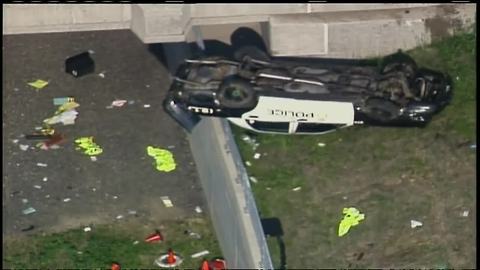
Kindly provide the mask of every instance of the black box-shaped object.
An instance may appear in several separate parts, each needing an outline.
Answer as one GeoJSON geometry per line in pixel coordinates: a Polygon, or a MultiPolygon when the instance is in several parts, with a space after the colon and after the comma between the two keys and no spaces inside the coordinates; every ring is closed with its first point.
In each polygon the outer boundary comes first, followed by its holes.
{"type": "Polygon", "coordinates": [[[65,62],[65,71],[70,74],[71,74],[76,77],[78,77],[91,73],[95,71],[95,64],[93,60],[90,56],[90,54],[88,51],[77,55],[67,58],[65,62]]]}

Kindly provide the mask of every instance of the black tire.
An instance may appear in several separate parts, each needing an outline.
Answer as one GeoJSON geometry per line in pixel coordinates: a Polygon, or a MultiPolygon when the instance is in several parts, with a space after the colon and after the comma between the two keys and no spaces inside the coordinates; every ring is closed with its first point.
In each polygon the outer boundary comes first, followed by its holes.
{"type": "Polygon", "coordinates": [[[224,80],[220,86],[217,93],[217,97],[220,103],[224,107],[234,109],[243,109],[252,108],[256,105],[257,97],[255,92],[251,84],[246,80],[241,78],[235,77],[231,77],[224,80]]]}
{"type": "Polygon", "coordinates": [[[392,120],[396,118],[400,113],[400,107],[396,104],[388,100],[379,98],[370,98],[366,103],[365,108],[366,106],[366,112],[369,118],[384,123],[392,120]]]}
{"type": "Polygon", "coordinates": [[[416,63],[411,57],[406,54],[401,52],[385,57],[382,64],[381,69],[381,74],[386,74],[390,72],[394,72],[398,71],[402,72],[406,75],[407,79],[413,79],[416,73],[418,68],[416,63]]]}
{"type": "Polygon", "coordinates": [[[260,49],[254,46],[244,46],[235,51],[233,56],[236,61],[243,61],[246,56],[248,56],[252,58],[253,59],[267,62],[271,60],[268,54],[260,49]]]}

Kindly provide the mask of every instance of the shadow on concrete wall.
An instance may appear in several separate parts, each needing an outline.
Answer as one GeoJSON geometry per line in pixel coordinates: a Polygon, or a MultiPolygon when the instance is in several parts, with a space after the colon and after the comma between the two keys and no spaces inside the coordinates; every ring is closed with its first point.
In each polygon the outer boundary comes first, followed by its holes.
{"type": "Polygon", "coordinates": [[[166,48],[178,48],[179,51],[187,51],[191,52],[191,58],[196,58],[212,56],[220,56],[232,59],[233,57],[233,53],[240,48],[246,46],[255,46],[263,51],[267,52],[267,47],[262,37],[255,31],[250,28],[244,27],[240,27],[234,31],[230,37],[231,45],[217,40],[204,40],[205,50],[201,50],[195,42],[189,43],[184,42],[168,43],[156,43],[147,45],[150,52],[166,67],[173,73],[174,73],[178,65],[169,64],[168,58],[173,56],[166,56],[164,51],[169,51],[171,53],[178,49],[171,50],[166,50],[166,48]]]}

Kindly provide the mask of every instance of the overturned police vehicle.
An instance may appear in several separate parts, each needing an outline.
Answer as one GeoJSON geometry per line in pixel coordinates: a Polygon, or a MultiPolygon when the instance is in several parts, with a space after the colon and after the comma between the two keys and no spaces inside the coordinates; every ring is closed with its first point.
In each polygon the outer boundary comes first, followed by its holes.
{"type": "Polygon", "coordinates": [[[221,57],[209,57],[187,60],[179,67],[164,102],[164,110],[189,132],[203,116],[222,117],[241,127],[258,132],[292,134],[319,134],[357,124],[393,126],[424,126],[431,120],[433,115],[443,109],[452,99],[452,88],[450,76],[436,71],[418,67],[413,59],[401,52],[383,58],[380,65],[370,61],[346,59],[330,59],[287,57],[272,57],[253,47],[244,47],[237,51],[232,59],[221,57]]]}

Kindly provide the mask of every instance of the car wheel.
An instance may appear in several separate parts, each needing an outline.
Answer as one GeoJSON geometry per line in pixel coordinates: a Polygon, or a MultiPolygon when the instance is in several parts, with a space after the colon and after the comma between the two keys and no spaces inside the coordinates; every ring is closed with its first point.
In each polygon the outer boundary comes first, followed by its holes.
{"type": "Polygon", "coordinates": [[[385,57],[381,69],[381,73],[384,74],[392,72],[403,72],[409,80],[414,77],[417,70],[417,66],[414,60],[409,56],[403,53],[397,53],[390,56],[385,57]]]}
{"type": "Polygon", "coordinates": [[[372,98],[366,101],[366,112],[369,117],[374,120],[382,122],[386,122],[392,120],[398,116],[400,112],[400,107],[394,103],[388,100],[379,98],[372,98]]]}
{"type": "Polygon", "coordinates": [[[265,52],[258,48],[253,46],[244,46],[235,51],[233,56],[236,61],[243,61],[243,59],[247,56],[248,56],[256,60],[265,61],[267,62],[271,60],[270,59],[269,55],[265,52]]]}
{"type": "Polygon", "coordinates": [[[251,84],[246,80],[241,78],[235,77],[231,77],[224,80],[221,84],[217,93],[217,97],[221,105],[225,107],[234,109],[245,108],[250,108],[256,106],[256,95],[254,90],[251,84]]]}

